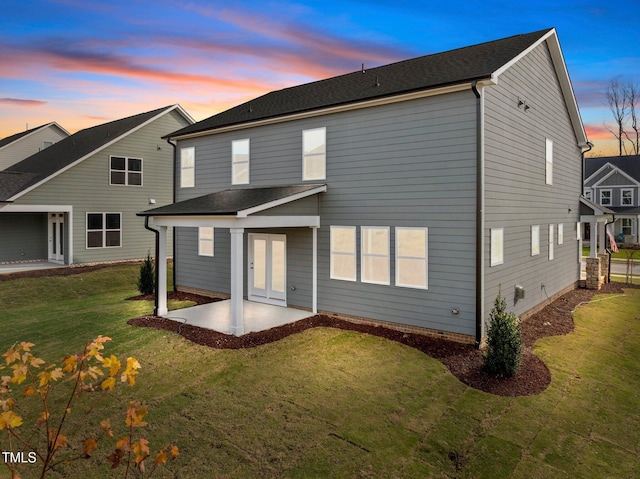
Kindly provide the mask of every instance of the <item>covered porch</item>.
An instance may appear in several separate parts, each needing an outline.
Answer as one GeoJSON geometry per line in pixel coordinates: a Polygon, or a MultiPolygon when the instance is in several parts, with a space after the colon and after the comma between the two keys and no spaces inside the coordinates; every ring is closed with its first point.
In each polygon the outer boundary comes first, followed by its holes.
{"type": "Polygon", "coordinates": [[[177,320],[179,316],[190,315],[189,324],[198,325],[237,336],[291,322],[314,315],[317,311],[317,230],[320,225],[317,202],[313,212],[303,208],[298,211],[291,207],[291,203],[326,191],[326,185],[307,184],[301,185],[259,188],[230,189],[156,208],[137,214],[145,217],[145,226],[156,234],[156,296],[155,315],[177,320]],[[268,298],[246,301],[244,288],[245,270],[244,245],[245,229],[312,228],[312,268],[309,280],[312,285],[312,297],[311,312],[285,307],[287,303],[268,298]],[[167,279],[166,256],[167,231],[169,227],[208,227],[228,229],[230,234],[230,300],[219,302],[169,313],[167,309],[167,279]],[[284,209],[277,208],[287,204],[284,209]]]}
{"type": "MultiPolygon", "coordinates": [[[[614,212],[607,208],[596,204],[581,196],[580,201],[581,224],[589,224],[590,236],[590,254],[586,261],[586,275],[585,284],[587,289],[594,289],[599,290],[602,284],[608,280],[607,275],[609,268],[609,257],[606,246],[607,241],[615,243],[614,237],[607,229],[607,225],[612,224],[615,219],[614,212]]],[[[579,250],[581,253],[582,245],[582,241],[581,239],[579,250]]]]}

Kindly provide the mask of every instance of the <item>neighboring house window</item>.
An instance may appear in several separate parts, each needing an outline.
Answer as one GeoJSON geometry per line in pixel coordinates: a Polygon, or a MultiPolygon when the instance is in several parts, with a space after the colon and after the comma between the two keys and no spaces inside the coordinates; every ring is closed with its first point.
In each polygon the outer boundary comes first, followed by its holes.
{"type": "Polygon", "coordinates": [[[549,245],[548,257],[549,261],[554,259],[554,225],[550,224],[548,229],[549,233],[548,241],[549,245]]]}
{"type": "Polygon", "coordinates": [[[356,281],[356,227],[352,226],[330,226],[330,278],[349,281],[356,281]]]}
{"type": "Polygon", "coordinates": [[[564,231],[564,225],[562,224],[558,224],[557,235],[557,241],[558,245],[562,245],[564,241],[563,235],[564,235],[563,229],[564,231]]]}
{"type": "Polygon", "coordinates": [[[110,158],[110,184],[113,185],[138,186],[142,186],[142,159],[138,158],[132,158],[112,156],[110,158]]]}
{"type": "Polygon", "coordinates": [[[624,236],[627,236],[632,235],[633,225],[633,220],[630,218],[622,218],[622,232],[624,236]]]}
{"type": "Polygon", "coordinates": [[[250,150],[250,140],[248,139],[232,141],[232,185],[249,184],[250,172],[249,168],[250,150]]]}
{"type": "Polygon", "coordinates": [[[500,265],[504,263],[504,247],[503,243],[504,237],[504,228],[491,228],[491,266],[495,266],[500,265]]]}
{"type": "Polygon", "coordinates": [[[592,191],[589,187],[589,189],[584,189],[584,196],[586,199],[591,201],[592,199],[592,191]]]}
{"type": "Polygon", "coordinates": [[[198,251],[200,256],[207,256],[214,257],[214,227],[198,227],[198,251]]]}
{"type": "Polygon", "coordinates": [[[180,152],[180,187],[195,187],[195,147],[189,147],[187,148],[182,148],[180,152]]]}
{"type": "Polygon", "coordinates": [[[389,227],[361,227],[361,281],[367,283],[382,284],[386,285],[390,284],[390,254],[389,227]]]}
{"type": "Polygon", "coordinates": [[[87,230],[86,242],[87,248],[97,248],[120,247],[122,234],[121,223],[121,213],[87,213],[87,230]]]}
{"type": "Polygon", "coordinates": [[[546,185],[553,185],[553,141],[550,139],[546,139],[546,185]]]}
{"type": "Polygon", "coordinates": [[[601,190],[600,193],[600,204],[603,205],[611,205],[611,200],[612,192],[611,188],[606,190],[601,190]]]}
{"type": "Polygon", "coordinates": [[[48,148],[48,147],[53,145],[55,143],[52,141],[43,141],[43,144],[42,149],[44,149],[48,148]]]}
{"type": "Polygon", "coordinates": [[[632,206],[633,204],[633,189],[622,189],[621,192],[621,206],[632,206]]]}
{"type": "Polygon", "coordinates": [[[540,255],[540,245],[539,241],[540,237],[540,229],[539,225],[532,225],[531,230],[531,256],[540,255]]]}
{"type": "Polygon", "coordinates": [[[396,286],[423,289],[427,289],[428,285],[428,229],[421,227],[396,227],[396,278],[395,282],[396,286]]]}
{"type": "Polygon", "coordinates": [[[326,177],[326,128],[322,128],[312,129],[303,131],[303,180],[324,180],[326,177]]]}

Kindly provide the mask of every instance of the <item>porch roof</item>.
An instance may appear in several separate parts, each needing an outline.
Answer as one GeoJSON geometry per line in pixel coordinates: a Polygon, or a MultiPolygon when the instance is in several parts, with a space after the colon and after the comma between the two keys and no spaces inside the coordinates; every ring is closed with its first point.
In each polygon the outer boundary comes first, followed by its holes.
{"type": "Polygon", "coordinates": [[[137,213],[138,216],[156,217],[173,216],[228,216],[241,218],[271,208],[319,193],[326,191],[326,184],[305,184],[301,185],[295,185],[268,187],[244,188],[229,189],[216,192],[137,213]]]}

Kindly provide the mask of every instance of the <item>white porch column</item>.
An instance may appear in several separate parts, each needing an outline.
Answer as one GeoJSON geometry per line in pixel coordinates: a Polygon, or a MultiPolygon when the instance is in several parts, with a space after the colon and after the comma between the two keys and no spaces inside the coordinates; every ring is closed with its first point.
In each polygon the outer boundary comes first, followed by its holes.
{"type": "Polygon", "coordinates": [[[589,257],[593,258],[597,258],[597,250],[598,222],[593,221],[589,223],[590,225],[590,253],[589,257]]]}
{"type": "Polygon", "coordinates": [[[243,291],[243,244],[244,228],[230,228],[231,238],[231,318],[230,333],[236,336],[244,335],[243,291]]]}
{"type": "Polygon", "coordinates": [[[167,301],[167,232],[168,228],[165,226],[157,226],[155,227],[158,231],[158,249],[156,261],[157,275],[157,308],[156,315],[161,316],[168,314],[167,301]]]}
{"type": "Polygon", "coordinates": [[[312,227],[312,312],[317,315],[317,227],[312,227]]]}
{"type": "Polygon", "coordinates": [[[606,231],[605,224],[606,223],[602,222],[598,224],[598,234],[600,242],[600,247],[598,252],[601,254],[605,254],[606,242],[607,237],[606,236],[606,231]]]}

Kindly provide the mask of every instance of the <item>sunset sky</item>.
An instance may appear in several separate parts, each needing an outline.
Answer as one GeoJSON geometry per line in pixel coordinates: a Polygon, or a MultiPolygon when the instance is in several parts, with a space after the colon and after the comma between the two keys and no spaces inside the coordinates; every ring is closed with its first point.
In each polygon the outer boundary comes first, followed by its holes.
{"type": "Polygon", "coordinates": [[[595,145],[593,155],[617,154],[611,149],[613,136],[605,128],[612,118],[604,94],[611,80],[640,82],[640,30],[637,24],[638,0],[602,1],[563,0],[535,1],[486,0],[482,2],[398,0],[323,0],[275,1],[137,0],[98,2],[83,0],[0,0],[0,138],[56,120],[71,133],[90,126],[179,102],[197,121],[267,92],[360,69],[362,63],[369,67],[546,28],[556,27],[588,136],[595,145]]]}

